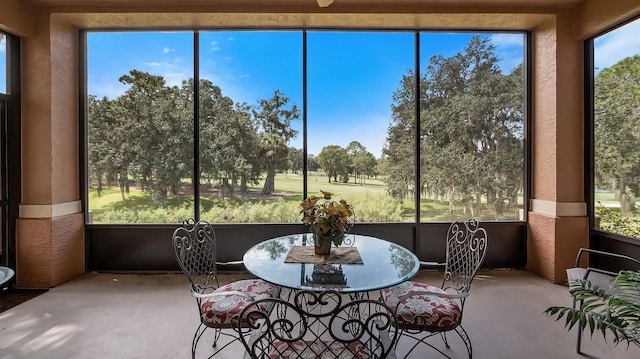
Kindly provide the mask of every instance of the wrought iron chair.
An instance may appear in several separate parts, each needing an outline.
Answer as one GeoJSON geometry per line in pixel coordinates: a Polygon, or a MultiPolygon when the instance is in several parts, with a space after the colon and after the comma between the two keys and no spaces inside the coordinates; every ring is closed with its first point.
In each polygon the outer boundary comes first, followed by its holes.
{"type": "Polygon", "coordinates": [[[397,321],[392,309],[382,302],[369,299],[348,300],[343,304],[343,296],[336,291],[328,290],[320,293],[307,290],[296,291],[292,301],[272,298],[259,300],[245,307],[239,318],[239,330],[248,324],[253,330],[250,336],[239,336],[246,349],[245,358],[395,358],[395,343],[398,335],[397,321]],[[265,312],[261,307],[274,306],[271,314],[265,312]]]}
{"type": "Polygon", "coordinates": [[[446,357],[451,358],[448,354],[426,340],[440,333],[446,348],[450,348],[447,338],[447,332],[454,331],[462,340],[467,350],[469,358],[472,358],[472,345],[468,334],[462,326],[463,311],[465,302],[470,293],[471,283],[485,256],[487,245],[487,235],[485,229],[481,228],[478,221],[472,219],[466,222],[454,222],[448,229],[443,281],[440,287],[433,286],[413,281],[408,281],[396,286],[381,290],[381,299],[394,309],[398,319],[398,325],[401,332],[400,338],[406,337],[415,340],[414,345],[410,347],[406,357],[421,343],[434,349],[446,357]]]}
{"type": "Polygon", "coordinates": [[[216,238],[212,226],[205,221],[197,222],[193,219],[187,219],[174,232],[172,238],[175,256],[183,272],[188,279],[190,284],[191,294],[196,300],[200,322],[192,340],[192,357],[194,359],[198,342],[208,327],[215,330],[213,343],[214,351],[213,355],[238,339],[236,331],[232,330],[228,334],[221,330],[227,328],[235,329],[235,320],[243,308],[257,299],[275,297],[279,296],[279,287],[265,281],[258,279],[239,280],[222,286],[219,285],[217,275],[217,266],[222,263],[216,262],[216,238]],[[216,347],[221,334],[233,338],[221,348],[216,347]]]}
{"type": "MultiPolygon", "coordinates": [[[[566,269],[569,287],[571,290],[574,286],[581,287],[582,281],[587,280],[602,289],[606,289],[611,287],[611,279],[620,273],[605,268],[592,263],[586,266],[581,266],[581,260],[583,255],[590,255],[605,260],[609,265],[613,265],[617,262],[619,266],[625,269],[640,270],[640,260],[621,254],[604,251],[585,248],[580,248],[576,257],[575,267],[566,269]]],[[[582,329],[584,324],[579,319],[577,335],[576,353],[582,354],[581,347],[582,329]]],[[[572,306],[575,310],[578,305],[582,307],[583,303],[572,296],[572,306]]]]}

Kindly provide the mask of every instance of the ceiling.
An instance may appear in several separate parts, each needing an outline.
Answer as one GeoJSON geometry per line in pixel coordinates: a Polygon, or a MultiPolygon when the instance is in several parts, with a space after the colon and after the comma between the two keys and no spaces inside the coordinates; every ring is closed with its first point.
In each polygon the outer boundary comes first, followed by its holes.
{"type": "MultiPolygon", "coordinates": [[[[184,7],[205,6],[209,8],[242,9],[252,8],[259,11],[290,9],[296,11],[319,9],[316,0],[187,0],[57,0],[23,0],[23,2],[36,6],[53,7],[122,7],[126,8],[137,7],[184,7]]],[[[487,8],[573,8],[587,0],[335,0],[325,11],[351,11],[360,10],[368,12],[374,9],[409,9],[413,10],[435,8],[487,8]]]]}

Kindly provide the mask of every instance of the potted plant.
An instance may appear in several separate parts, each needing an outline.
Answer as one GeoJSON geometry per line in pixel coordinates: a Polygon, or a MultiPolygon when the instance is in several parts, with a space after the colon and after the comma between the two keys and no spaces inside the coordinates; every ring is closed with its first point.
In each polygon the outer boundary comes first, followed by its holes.
{"type": "Polygon", "coordinates": [[[314,234],[314,244],[316,254],[329,255],[332,243],[335,247],[341,245],[345,235],[349,232],[355,220],[355,214],[352,206],[342,199],[338,202],[332,200],[332,193],[320,190],[322,197],[311,195],[300,203],[301,210],[300,211],[303,215],[303,223],[309,226],[310,231],[314,234]]]}
{"type": "Polygon", "coordinates": [[[580,331],[584,330],[588,324],[592,336],[596,329],[604,334],[605,338],[608,331],[613,335],[613,341],[616,345],[623,341],[629,345],[633,344],[640,347],[640,271],[622,271],[611,279],[611,287],[607,289],[601,288],[587,280],[575,280],[569,282],[570,293],[576,303],[583,303],[576,308],[557,306],[547,308],[544,313],[550,316],[556,316],[556,321],[566,316],[565,327],[569,330],[578,322],[580,331]]]}

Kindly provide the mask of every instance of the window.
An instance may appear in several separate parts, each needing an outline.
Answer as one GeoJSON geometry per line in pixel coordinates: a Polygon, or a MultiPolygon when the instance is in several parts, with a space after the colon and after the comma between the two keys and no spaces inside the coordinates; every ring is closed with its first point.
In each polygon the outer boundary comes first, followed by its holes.
{"type": "Polygon", "coordinates": [[[193,32],[95,32],[88,34],[88,160],[88,176],[89,182],[88,205],[91,221],[103,223],[169,223],[193,216],[193,210],[184,204],[193,203],[193,90],[189,80],[193,80],[193,32]]]}
{"type": "Polygon", "coordinates": [[[7,63],[7,37],[5,33],[0,32],[0,93],[7,94],[7,76],[8,72],[7,63]]]}
{"type": "Polygon", "coordinates": [[[596,218],[596,228],[605,231],[640,238],[640,219],[637,200],[640,193],[640,110],[640,42],[637,35],[640,31],[640,20],[635,20],[594,39],[593,103],[594,109],[594,200],[594,206],[596,218]]]}
{"type": "Polygon", "coordinates": [[[195,215],[214,223],[300,223],[299,204],[305,196],[328,191],[354,205],[358,222],[429,222],[474,217],[484,220],[517,220],[524,201],[524,123],[523,34],[453,33],[398,31],[260,30],[251,31],[214,30],[198,32],[88,32],[88,149],[89,209],[93,223],[176,223],[195,215]]]}
{"type": "Polygon", "coordinates": [[[483,220],[517,220],[524,201],[524,91],[523,58],[524,34],[503,33],[499,34],[475,33],[423,33],[420,38],[421,64],[420,83],[420,221],[454,221],[471,217],[483,220]]]}
{"type": "MultiPolygon", "coordinates": [[[[413,66],[415,57],[414,32],[348,32],[314,31],[308,33],[308,167],[307,181],[310,194],[320,195],[320,190],[336,193],[354,206],[357,220],[365,222],[398,222],[415,220],[413,200],[409,197],[403,197],[396,201],[390,194],[387,174],[392,167],[385,167],[384,154],[393,117],[393,99],[403,76],[413,66]]],[[[410,134],[406,144],[409,152],[402,164],[409,171],[413,171],[415,142],[410,134]]],[[[415,108],[413,97],[408,105],[415,108]]]]}
{"type": "Polygon", "coordinates": [[[302,133],[302,33],[298,31],[213,31],[200,33],[200,131],[201,216],[212,222],[233,222],[237,223],[258,222],[297,222],[299,217],[297,205],[302,199],[303,186],[302,175],[302,133]]]}

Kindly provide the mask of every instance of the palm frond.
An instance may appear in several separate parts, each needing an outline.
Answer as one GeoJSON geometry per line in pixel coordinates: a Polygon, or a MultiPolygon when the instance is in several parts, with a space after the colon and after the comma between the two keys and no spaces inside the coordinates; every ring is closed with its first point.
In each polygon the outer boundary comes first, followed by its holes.
{"type": "Polygon", "coordinates": [[[579,303],[578,308],[559,306],[553,306],[546,309],[544,313],[558,320],[565,318],[565,328],[571,329],[578,323],[581,331],[588,327],[592,336],[597,329],[607,340],[607,333],[611,334],[615,345],[624,342],[629,346],[633,344],[640,347],[640,271],[621,271],[618,275],[612,278],[610,288],[605,289],[593,284],[588,280],[576,280],[569,283],[570,293],[576,303],[579,303]]]}

